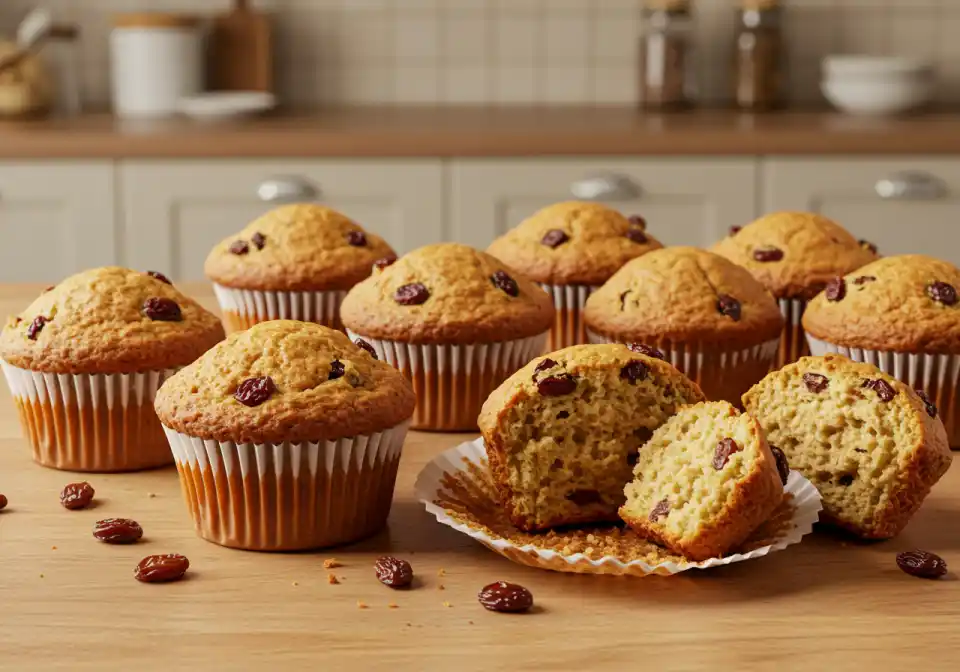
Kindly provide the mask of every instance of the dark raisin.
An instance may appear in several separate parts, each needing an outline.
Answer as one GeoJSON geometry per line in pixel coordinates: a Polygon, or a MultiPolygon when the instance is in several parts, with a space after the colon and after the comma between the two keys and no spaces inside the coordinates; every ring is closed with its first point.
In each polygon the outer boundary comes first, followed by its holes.
{"type": "Polygon", "coordinates": [[[718,471],[724,468],[729,459],[730,455],[741,451],[741,447],[731,438],[724,438],[719,441],[715,449],[715,453],[712,462],[713,467],[718,471]]]}
{"type": "Polygon", "coordinates": [[[771,445],[770,448],[776,463],[777,470],[783,485],[786,485],[789,477],[790,469],[788,461],[783,451],[778,447],[771,445]]]}
{"type": "Polygon", "coordinates": [[[878,246],[864,239],[860,239],[858,242],[861,248],[870,252],[876,255],[878,252],[878,246]]]}
{"type": "Polygon", "coordinates": [[[151,583],[176,581],[182,578],[189,567],[189,561],[185,556],[178,554],[165,554],[145,557],[137,566],[135,570],[135,578],[142,582],[151,583]]]}
{"type": "Polygon", "coordinates": [[[896,396],[896,392],[892,386],[884,380],[880,379],[868,380],[863,381],[862,387],[870,388],[874,390],[882,401],[887,402],[891,401],[896,396]]]}
{"type": "Polygon", "coordinates": [[[854,476],[851,474],[842,474],[838,479],[839,485],[846,487],[850,486],[854,480],[854,476]]]}
{"type": "Polygon", "coordinates": [[[510,296],[515,297],[519,295],[519,288],[515,280],[502,270],[498,270],[489,278],[495,286],[510,296]]]}
{"type": "Polygon", "coordinates": [[[647,223],[644,217],[637,215],[632,215],[627,218],[629,223],[631,227],[636,227],[642,230],[647,230],[647,223]]]}
{"type": "Polygon", "coordinates": [[[741,316],[741,305],[738,300],[728,295],[723,294],[718,295],[716,307],[719,313],[729,317],[735,322],[740,320],[741,316]]]}
{"type": "Polygon", "coordinates": [[[343,377],[345,373],[345,369],[344,365],[341,361],[337,360],[333,360],[330,365],[330,370],[328,376],[328,380],[334,380],[343,377]]]}
{"type": "Polygon", "coordinates": [[[670,504],[668,499],[664,498],[656,504],[649,515],[649,522],[656,522],[659,518],[668,514],[670,510],[670,504]]]}
{"type": "Polygon", "coordinates": [[[47,293],[53,290],[56,286],[54,284],[53,286],[49,286],[44,289],[42,293],[47,293]]]}
{"type": "Polygon", "coordinates": [[[578,489],[566,494],[565,498],[578,506],[586,506],[594,504],[602,504],[603,502],[599,492],[593,489],[578,489]]]}
{"type": "Polygon", "coordinates": [[[548,369],[558,366],[558,364],[556,361],[549,358],[544,358],[536,366],[534,371],[534,375],[548,369]]]}
{"type": "Polygon", "coordinates": [[[156,279],[166,284],[171,285],[173,284],[165,275],[159,272],[155,271],[147,271],[147,275],[156,279]]]}
{"type": "Polygon", "coordinates": [[[8,500],[6,496],[2,494],[0,494],[0,510],[2,510],[7,507],[8,501],[8,500]]]}
{"type": "Polygon", "coordinates": [[[916,390],[917,395],[919,396],[925,407],[927,414],[932,418],[937,418],[938,410],[936,406],[929,398],[924,391],[920,390],[916,390]]]}
{"type": "Polygon", "coordinates": [[[742,229],[744,227],[735,225],[729,228],[729,234],[730,236],[734,236],[739,233],[742,229]]]}
{"type": "Polygon", "coordinates": [[[896,561],[899,568],[906,573],[919,578],[936,579],[946,574],[947,570],[947,564],[941,557],[931,552],[920,550],[914,550],[900,553],[896,557],[896,561]]]}
{"type": "Polygon", "coordinates": [[[802,377],[804,383],[808,390],[813,393],[819,393],[825,390],[829,385],[829,379],[824,375],[813,373],[804,373],[802,377]]]}
{"type": "Polygon", "coordinates": [[[626,232],[626,237],[633,242],[639,244],[644,244],[648,243],[648,238],[644,231],[638,228],[631,228],[626,232]]]}
{"type": "Polygon", "coordinates": [[[644,355],[666,361],[666,358],[660,350],[642,343],[632,343],[627,345],[628,349],[644,355]]]}
{"type": "Polygon", "coordinates": [[[868,452],[864,449],[860,448],[854,448],[854,452],[860,453],[864,453],[868,452]]]}
{"type": "Polygon", "coordinates": [[[396,303],[403,305],[419,305],[425,303],[431,295],[424,285],[420,283],[411,283],[399,287],[395,292],[393,297],[396,303]]]}
{"type": "Polygon", "coordinates": [[[60,501],[62,506],[70,510],[75,510],[82,509],[88,506],[94,498],[95,492],[94,488],[87,482],[80,482],[66,485],[63,489],[60,495],[60,501]]]}
{"type": "Polygon", "coordinates": [[[863,275],[858,277],[854,279],[854,284],[859,286],[870,282],[876,281],[877,278],[874,276],[863,275]]]}
{"type": "Polygon", "coordinates": [[[620,373],[620,378],[630,381],[632,383],[646,379],[648,372],[648,368],[641,360],[633,360],[624,366],[623,366],[620,373]]]}
{"type": "Polygon", "coordinates": [[[251,237],[251,241],[258,250],[262,250],[264,247],[266,242],[266,238],[263,234],[259,232],[255,232],[251,237]]]}
{"type": "Polygon", "coordinates": [[[145,300],[143,304],[142,311],[145,316],[154,321],[177,322],[182,321],[182,314],[179,306],[173,299],[158,297],[150,297],[145,300]]]}
{"type": "Polygon", "coordinates": [[[48,321],[47,317],[41,316],[37,316],[28,327],[26,334],[28,339],[32,340],[36,340],[39,333],[41,332],[48,321]]]}
{"type": "Polygon", "coordinates": [[[347,233],[346,236],[347,242],[352,246],[363,247],[367,245],[367,239],[365,234],[363,231],[355,230],[347,233]]]}
{"type": "Polygon", "coordinates": [[[234,394],[235,399],[246,406],[251,407],[259,406],[270,398],[276,390],[275,382],[269,376],[246,379],[239,385],[234,394]]]}
{"type": "Polygon", "coordinates": [[[558,375],[545,378],[539,381],[537,385],[539,393],[544,396],[562,396],[572,393],[576,388],[576,379],[568,374],[564,373],[558,375]]]}
{"type": "Polygon", "coordinates": [[[393,264],[397,261],[397,257],[394,255],[388,255],[388,256],[378,259],[373,262],[373,266],[378,269],[382,270],[393,264]]]}
{"type": "Polygon", "coordinates": [[[568,418],[570,414],[568,411],[562,410],[563,411],[559,411],[556,415],[556,419],[564,419],[568,418]]]}
{"type": "Polygon", "coordinates": [[[758,248],[753,251],[753,259],[759,262],[773,262],[782,260],[784,256],[783,251],[775,247],[766,247],[762,248],[758,248]]]}
{"type": "Polygon", "coordinates": [[[354,342],[358,347],[364,350],[370,354],[374,359],[378,359],[377,353],[373,346],[368,342],[361,338],[357,338],[354,342]]]}
{"type": "Polygon", "coordinates": [[[243,240],[235,240],[229,247],[229,252],[235,255],[246,255],[249,251],[249,246],[247,242],[243,240]]]}
{"type": "Polygon", "coordinates": [[[519,613],[528,611],[533,605],[534,601],[531,592],[523,586],[502,581],[498,581],[483,587],[478,594],[478,600],[483,607],[491,611],[506,613],[519,613]]]}
{"type": "Polygon", "coordinates": [[[93,536],[97,539],[107,543],[118,544],[126,544],[133,543],[142,538],[143,533],[142,527],[135,521],[129,519],[115,518],[101,520],[96,522],[93,531],[93,536]]]}
{"type": "Polygon", "coordinates": [[[411,566],[409,562],[405,560],[390,556],[382,556],[375,563],[375,573],[378,580],[385,585],[394,588],[401,588],[409,586],[412,582],[414,574],[411,566]]]}
{"type": "Polygon", "coordinates": [[[949,283],[939,282],[934,282],[927,286],[926,291],[929,297],[933,300],[948,306],[951,306],[957,303],[957,293],[954,287],[949,283]]]}
{"type": "Polygon", "coordinates": [[[564,231],[557,229],[551,229],[545,234],[541,240],[542,244],[551,248],[555,248],[569,240],[569,236],[564,231]]]}
{"type": "Polygon", "coordinates": [[[841,277],[835,277],[828,282],[824,291],[827,300],[833,302],[838,302],[844,299],[846,294],[846,285],[845,280],[841,277]]]}

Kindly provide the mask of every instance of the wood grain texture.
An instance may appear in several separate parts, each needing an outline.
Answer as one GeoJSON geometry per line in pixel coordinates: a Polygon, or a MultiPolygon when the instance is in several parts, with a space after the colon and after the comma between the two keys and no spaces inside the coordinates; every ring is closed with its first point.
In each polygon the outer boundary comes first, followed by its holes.
{"type": "MultiPolygon", "coordinates": [[[[846,670],[953,670],[960,650],[960,580],[924,581],[904,575],[895,565],[895,552],[917,547],[939,552],[955,570],[960,569],[960,469],[948,473],[900,539],[862,546],[821,532],[780,553],[756,561],[666,578],[627,579],[556,574],[513,565],[466,537],[436,523],[411,496],[415,475],[433,455],[473,436],[412,433],[405,448],[389,530],[351,547],[313,553],[268,555],[223,549],[195,537],[173,469],[126,475],[87,475],[97,490],[97,507],[72,513],[59,506],[58,493],[65,483],[83,478],[32,464],[6,388],[0,392],[0,490],[11,502],[0,515],[0,669],[9,670],[447,670],[846,670]],[[535,613],[517,616],[488,613],[477,604],[476,593],[485,584],[502,578],[530,587],[538,605],[535,613]],[[170,585],[143,585],[133,579],[133,567],[144,555],[165,552],[182,552],[192,561],[188,580],[170,585]],[[107,546],[91,538],[93,521],[110,516],[132,517],[144,526],[145,539],[135,546],[107,546]],[[409,558],[419,579],[413,590],[396,593],[375,581],[372,564],[384,552],[409,558]],[[336,556],[345,566],[332,570],[343,582],[329,586],[322,560],[336,556]]],[[[0,315],[8,314],[43,289],[39,286],[0,286],[0,315]]],[[[208,307],[214,304],[208,288],[189,287],[208,307]]]]}
{"type": "Polygon", "coordinates": [[[165,121],[120,121],[108,115],[87,115],[79,118],[0,122],[0,158],[162,158],[233,157],[431,157],[696,155],[895,155],[960,153],[960,115],[939,113],[896,119],[859,119],[828,112],[790,112],[762,115],[706,110],[671,115],[645,114],[626,107],[554,108],[378,108],[333,109],[268,117],[243,124],[211,125],[180,119],[165,121]]]}

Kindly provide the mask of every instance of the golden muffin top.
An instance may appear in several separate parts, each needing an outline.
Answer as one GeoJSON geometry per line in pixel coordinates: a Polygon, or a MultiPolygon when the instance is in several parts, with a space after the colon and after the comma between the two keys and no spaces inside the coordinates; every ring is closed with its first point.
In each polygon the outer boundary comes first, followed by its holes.
{"type": "Polygon", "coordinates": [[[414,343],[441,343],[462,344],[505,341],[535,336],[548,330],[553,322],[554,308],[551,298],[534,283],[511,270],[498,259],[468,246],[455,243],[441,243],[422,247],[402,257],[393,264],[377,270],[372,276],[356,285],[345,298],[341,306],[341,319],[346,327],[363,336],[414,343]]]}
{"type": "Polygon", "coordinates": [[[191,362],[223,338],[224,334],[219,319],[179,291],[163,275],[145,273],[118,267],[106,267],[88,270],[69,277],[43,293],[20,314],[9,318],[0,335],[0,357],[15,366],[36,371],[63,373],[127,373],[174,368],[191,362]]]}
{"type": "Polygon", "coordinates": [[[408,420],[412,415],[416,397],[411,386],[396,369],[378,360],[370,351],[351,342],[343,333],[312,323],[282,320],[259,323],[247,330],[235,333],[166,381],[156,395],[155,408],[163,425],[194,437],[240,443],[274,443],[330,440],[385,431],[408,420]]]}
{"type": "Polygon", "coordinates": [[[543,208],[514,228],[492,242],[487,251],[532,279],[541,283],[563,285],[601,285],[629,260],[661,247],[661,243],[647,233],[645,220],[638,216],[626,217],[619,212],[599,203],[572,201],[559,203],[543,208]]]}
{"type": "Polygon", "coordinates": [[[216,245],[205,260],[205,273],[210,279],[223,286],[241,289],[285,291],[307,291],[346,290],[370,274],[375,261],[393,259],[396,255],[390,246],[379,236],[365,231],[361,226],[335,210],[315,204],[293,204],[279,207],[256,219],[236,235],[228,237],[216,245]]]}

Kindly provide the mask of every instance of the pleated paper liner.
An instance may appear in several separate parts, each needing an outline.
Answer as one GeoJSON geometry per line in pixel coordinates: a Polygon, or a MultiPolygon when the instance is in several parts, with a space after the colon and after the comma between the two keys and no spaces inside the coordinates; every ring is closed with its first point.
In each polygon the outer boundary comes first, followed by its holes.
{"type": "Polygon", "coordinates": [[[776,358],[770,370],[778,370],[784,366],[810,354],[807,341],[801,320],[806,306],[806,301],[799,299],[780,299],[778,303],[785,321],[785,325],[780,340],[776,358]]]}
{"type": "Polygon", "coordinates": [[[599,287],[584,285],[556,285],[539,284],[552,298],[556,309],[554,323],[550,331],[545,352],[551,352],[574,345],[583,344],[588,342],[582,315],[583,308],[589,295],[599,287]]]}
{"type": "Polygon", "coordinates": [[[440,522],[477,540],[495,552],[519,564],[562,572],[637,576],[674,574],[692,569],[702,569],[755,559],[797,543],[812,530],[821,509],[820,497],[815,487],[797,472],[791,472],[786,488],[783,502],[770,519],[756,531],[734,554],[701,562],[691,562],[641,538],[628,528],[611,525],[582,527],[527,534],[513,526],[497,502],[496,492],[489,473],[482,438],[462,444],[439,455],[422,469],[415,486],[416,496],[440,522]]]}
{"type": "Polygon", "coordinates": [[[339,307],[347,292],[342,291],[264,291],[228,288],[215,283],[213,287],[223,315],[223,322],[227,333],[245,330],[260,322],[283,319],[317,323],[335,329],[342,329],[339,314],[339,307]]]}

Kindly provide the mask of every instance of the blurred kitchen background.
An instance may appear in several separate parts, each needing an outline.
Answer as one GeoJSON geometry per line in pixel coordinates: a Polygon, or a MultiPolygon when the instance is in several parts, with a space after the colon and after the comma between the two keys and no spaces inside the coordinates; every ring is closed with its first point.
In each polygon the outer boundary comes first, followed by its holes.
{"type": "Polygon", "coordinates": [[[707,245],[767,210],[792,208],[823,211],[888,253],[925,252],[959,261],[960,115],[960,0],[114,0],[0,0],[0,101],[0,282],[53,281],[82,268],[111,262],[163,271],[179,279],[199,279],[208,248],[274,204],[301,199],[325,201],[388,238],[400,252],[435,240],[459,240],[480,247],[542,205],[572,197],[600,200],[649,220],[651,232],[668,244],[707,245]]]}

